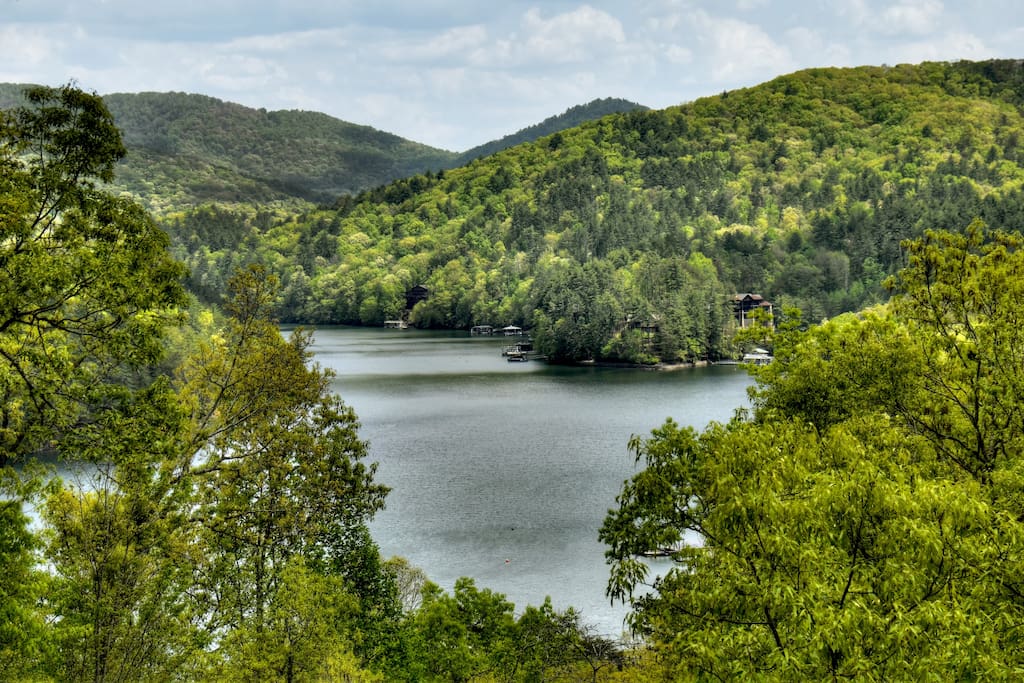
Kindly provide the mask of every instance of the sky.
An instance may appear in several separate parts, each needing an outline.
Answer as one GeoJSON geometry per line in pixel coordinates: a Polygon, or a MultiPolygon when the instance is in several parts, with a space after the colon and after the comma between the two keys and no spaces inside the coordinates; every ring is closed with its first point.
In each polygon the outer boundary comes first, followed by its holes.
{"type": "Polygon", "coordinates": [[[203,94],[257,108],[315,110],[443,149],[462,151],[513,132],[596,98],[619,97],[658,109],[769,80],[804,68],[1024,57],[1024,3],[1019,0],[717,0],[589,0],[489,0],[175,0],[0,0],[0,82],[60,85],[70,82],[97,94],[174,91],[203,94]]]}

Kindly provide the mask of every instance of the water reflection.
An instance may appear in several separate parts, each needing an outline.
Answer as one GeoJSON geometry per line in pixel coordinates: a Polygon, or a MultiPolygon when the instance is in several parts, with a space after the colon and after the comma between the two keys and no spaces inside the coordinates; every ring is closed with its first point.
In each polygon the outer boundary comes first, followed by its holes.
{"type": "Polygon", "coordinates": [[[449,590],[459,576],[471,576],[481,585],[503,593],[520,608],[551,596],[557,607],[575,606],[604,634],[619,635],[626,609],[609,605],[604,593],[608,572],[596,533],[624,480],[636,471],[626,444],[632,434],[646,434],[668,417],[701,428],[713,420],[727,420],[745,402],[749,376],[734,365],[666,372],[549,366],[541,362],[509,363],[500,356],[504,338],[403,330],[328,328],[315,332],[315,360],[338,373],[333,386],[358,415],[374,461],[379,461],[378,479],[393,488],[386,508],[371,527],[384,555],[402,555],[425,570],[431,579],[449,590]]]}

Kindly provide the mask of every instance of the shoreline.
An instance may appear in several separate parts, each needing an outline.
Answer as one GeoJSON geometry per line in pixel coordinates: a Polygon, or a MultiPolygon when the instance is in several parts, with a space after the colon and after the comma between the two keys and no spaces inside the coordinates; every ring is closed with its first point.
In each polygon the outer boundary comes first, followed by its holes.
{"type": "Polygon", "coordinates": [[[719,364],[739,364],[738,362],[722,361],[716,363],[707,360],[689,362],[645,364],[614,361],[600,361],[596,360],[580,361],[553,361],[549,359],[543,359],[549,364],[576,367],[594,367],[669,372],[696,368],[719,364]]]}

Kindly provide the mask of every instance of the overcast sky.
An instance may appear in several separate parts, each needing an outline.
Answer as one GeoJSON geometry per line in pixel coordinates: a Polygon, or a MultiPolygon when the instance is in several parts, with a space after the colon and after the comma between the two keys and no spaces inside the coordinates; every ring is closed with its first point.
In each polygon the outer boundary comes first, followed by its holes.
{"type": "Polygon", "coordinates": [[[623,97],[657,109],[760,82],[803,68],[1003,57],[1024,58],[1024,3],[1019,0],[720,0],[716,2],[676,0],[578,1],[363,0],[0,0],[0,82],[63,84],[73,79],[82,88],[99,93],[157,91],[201,93],[254,107],[315,110],[456,152],[495,139],[595,98],[623,97]]]}

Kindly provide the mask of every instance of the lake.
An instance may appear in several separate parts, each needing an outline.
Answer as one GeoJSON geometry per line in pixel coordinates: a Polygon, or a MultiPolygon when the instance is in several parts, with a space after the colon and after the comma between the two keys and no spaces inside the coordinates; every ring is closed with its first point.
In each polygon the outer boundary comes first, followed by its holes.
{"type": "Polygon", "coordinates": [[[622,634],[627,607],[609,604],[604,592],[609,574],[597,533],[623,482],[637,471],[627,444],[632,434],[646,435],[668,417],[702,429],[708,422],[729,420],[736,408],[747,405],[748,374],[739,366],[716,366],[663,372],[612,368],[551,366],[539,361],[512,363],[500,356],[507,339],[454,332],[339,327],[317,329],[314,338],[315,361],[337,374],[333,387],[360,418],[362,438],[369,441],[370,459],[379,463],[377,481],[392,487],[386,506],[370,526],[384,557],[403,555],[448,591],[460,576],[471,576],[479,587],[502,593],[520,610],[528,604],[539,605],[549,594],[556,608],[575,607],[597,632],[614,637],[622,634]]]}

